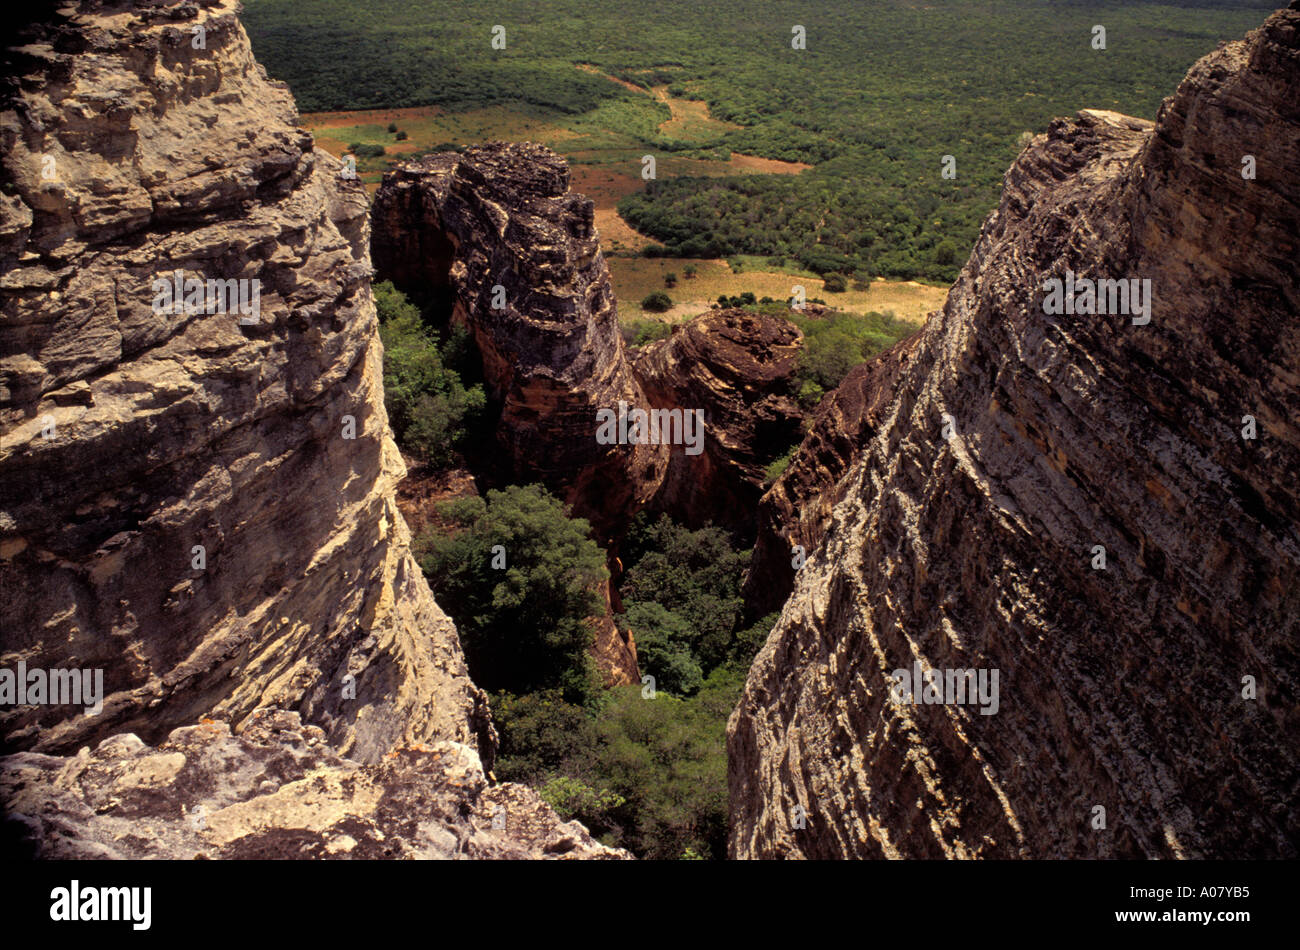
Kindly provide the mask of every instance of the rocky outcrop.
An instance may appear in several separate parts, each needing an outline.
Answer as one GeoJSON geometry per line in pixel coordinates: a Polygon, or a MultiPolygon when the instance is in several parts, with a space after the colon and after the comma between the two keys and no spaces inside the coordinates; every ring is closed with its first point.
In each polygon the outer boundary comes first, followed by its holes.
{"type": "Polygon", "coordinates": [[[596,438],[597,409],[646,405],[644,396],[624,354],[608,272],[598,246],[591,200],[568,193],[569,169],[564,160],[539,144],[497,144],[467,149],[463,157],[442,154],[409,163],[387,174],[374,202],[372,252],[378,273],[415,292],[451,287],[452,321],[468,327],[477,343],[488,388],[501,410],[497,439],[516,480],[540,480],[572,505],[576,516],[587,518],[602,541],[615,535],[628,514],[646,503],[668,466],[666,445],[601,445],[596,438]]]}
{"type": "Polygon", "coordinates": [[[796,563],[817,547],[830,521],[832,508],[842,498],[843,476],[864,447],[879,431],[882,417],[894,395],[900,375],[909,363],[918,338],[913,335],[866,363],[858,364],[818,405],[805,436],[787,467],[762,497],[757,506],[755,547],[743,590],[746,614],[752,620],[780,609],[793,587],[796,563]]]}
{"type": "Polygon", "coordinates": [[[712,520],[752,531],[752,513],[762,487],[763,466],[797,439],[800,414],[788,392],[801,335],[787,321],[733,311],[709,313],[632,358],[621,340],[608,270],[599,249],[590,199],[569,193],[569,169],[564,159],[540,145],[497,143],[411,161],[387,174],[375,197],[371,248],[378,273],[418,296],[449,296],[449,319],[470,328],[478,345],[488,386],[502,410],[496,436],[516,480],[540,480],[592,523],[597,539],[615,547],[636,511],[649,507],[694,524],[712,520]],[[597,410],[618,409],[621,403],[630,409],[698,409],[705,413],[705,450],[689,455],[681,444],[603,444],[597,440],[597,410]]]}
{"type": "Polygon", "coordinates": [[[28,30],[0,117],[6,187],[0,224],[0,668],[103,669],[104,699],[98,716],[65,704],[0,707],[0,731],[8,746],[60,753],[126,730],[153,742],[207,714],[239,724],[259,705],[297,709],[347,755],[374,762],[395,743],[442,738],[478,745],[489,756],[494,745],[483,697],[468,679],[454,628],[432,598],[408,550],[408,535],[392,496],[404,468],[388,433],[382,398],[381,353],[370,290],[365,196],[295,123],[293,100],[255,63],[232,2],[66,5],[59,17],[28,30]],[[187,279],[235,281],[260,283],[257,313],[158,308],[157,277],[170,282],[177,270],[187,279]]]}
{"type": "Polygon", "coordinates": [[[226,722],[209,719],[172,731],[165,741],[152,748],[130,733],[113,736],[68,758],[25,752],[0,759],[0,796],[8,804],[0,835],[7,854],[50,859],[524,859],[627,858],[629,854],[597,844],[579,823],[563,823],[530,788],[514,784],[488,785],[475,750],[450,740],[398,746],[374,764],[357,764],[331,750],[320,728],[302,724],[297,713],[260,709],[236,737],[226,722]]]}
{"type": "Polygon", "coordinates": [[[1300,849],[1299,750],[1283,737],[1299,734],[1300,533],[1300,183],[1300,4],[1292,3],[1244,41],[1226,45],[1197,63],[1153,124],[1103,112],[1085,112],[1037,137],[1008,172],[1002,198],[941,312],[932,316],[884,395],[866,394],[866,442],[833,490],[829,521],[756,663],[728,729],[734,857],[1295,857],[1300,849]],[[1151,314],[1054,312],[1045,281],[1079,277],[1150,280],[1151,314]],[[911,702],[890,675],[929,669],[999,671],[997,703],[911,702]]]}
{"type": "Polygon", "coordinates": [[[85,1],[24,25],[0,108],[5,180],[0,206],[0,733],[10,754],[0,759],[5,842],[38,857],[616,857],[520,785],[487,785],[495,738],[484,696],[469,679],[454,627],[435,602],[413,557],[394,491],[406,469],[386,427],[364,191],[295,124],[293,99],[255,63],[231,0],[119,4],[85,1]],[[102,693],[12,696],[16,668],[53,684],[56,670],[102,673],[102,693]],[[176,308],[160,302],[176,274],[200,286],[176,308]]]}
{"type": "Polygon", "coordinates": [[[652,504],[654,509],[668,512],[682,522],[695,527],[712,522],[751,536],[756,507],[763,488],[766,466],[801,438],[802,413],[793,395],[793,380],[803,335],[790,321],[736,309],[715,310],[676,328],[669,338],[640,348],[634,367],[651,406],[700,413],[706,423],[699,455],[675,449],[652,504]]]}

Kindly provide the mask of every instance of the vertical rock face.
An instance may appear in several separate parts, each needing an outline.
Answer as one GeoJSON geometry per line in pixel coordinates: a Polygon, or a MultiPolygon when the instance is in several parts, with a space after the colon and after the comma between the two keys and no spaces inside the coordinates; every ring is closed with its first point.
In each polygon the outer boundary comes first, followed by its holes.
{"type": "MultiPolygon", "coordinates": [[[[789,394],[801,334],[789,322],[735,311],[706,315],[631,359],[619,331],[614,295],[594,227],[592,201],[569,192],[569,169],[562,157],[540,145],[497,143],[411,161],[387,174],[373,204],[371,248],[377,271],[403,289],[448,306],[450,320],[470,329],[481,355],[486,382],[501,411],[496,436],[513,480],[542,482],[591,523],[598,542],[615,551],[636,512],[649,507],[690,524],[716,523],[750,532],[767,462],[797,438],[801,414],[789,394]],[[702,441],[689,451],[682,442],[602,444],[597,438],[599,410],[702,412],[702,441]]],[[[593,652],[610,686],[639,681],[634,640],[619,633],[608,612],[597,619],[593,652]]],[[[602,592],[607,604],[617,597],[608,588],[602,592]]]]}
{"type": "Polygon", "coordinates": [[[607,270],[598,246],[591,200],[569,193],[568,165],[542,145],[492,144],[468,149],[464,157],[440,155],[406,165],[388,174],[375,199],[373,254],[377,270],[407,288],[452,288],[453,320],[471,329],[483,360],[486,382],[501,408],[499,440],[518,479],[540,479],[572,504],[577,515],[589,519],[602,539],[614,534],[629,512],[643,505],[661,480],[668,461],[665,445],[602,445],[596,441],[597,409],[647,403],[626,359],[607,270]]]}
{"type": "Polygon", "coordinates": [[[878,433],[882,417],[889,405],[902,372],[910,362],[919,337],[914,336],[902,341],[870,362],[857,365],[818,406],[808,431],[786,470],[763,495],[757,506],[755,549],[743,589],[748,617],[757,618],[780,608],[792,590],[799,547],[804,555],[818,546],[829,523],[834,504],[842,498],[843,476],[864,446],[878,433]]]}
{"type": "Polygon", "coordinates": [[[687,522],[748,523],[761,490],[763,462],[797,438],[800,415],[788,392],[801,335],[788,321],[733,311],[706,315],[691,322],[669,340],[645,348],[632,359],[622,343],[608,270],[599,249],[590,199],[570,193],[566,161],[542,145],[491,144],[410,162],[389,173],[375,197],[371,248],[377,272],[412,292],[449,293],[452,319],[469,327],[477,340],[489,386],[503,409],[497,434],[518,480],[538,479],[565,498],[606,543],[620,538],[635,511],[650,506],[687,522]],[[598,409],[618,409],[620,402],[631,408],[702,410],[705,422],[703,451],[688,455],[681,444],[604,445],[596,440],[598,409]]]}
{"type": "Polygon", "coordinates": [[[232,1],[67,5],[51,22],[29,26],[0,110],[4,181],[0,212],[0,667],[103,669],[104,704],[95,717],[69,705],[0,705],[0,733],[10,747],[60,752],[126,730],[152,742],[208,713],[238,725],[258,706],[290,707],[323,728],[337,749],[372,762],[396,742],[436,737],[473,743],[490,755],[493,741],[482,696],[468,679],[453,625],[434,602],[407,548],[408,535],[392,496],[404,467],[387,431],[375,311],[370,293],[364,192],[297,127],[291,96],[255,63],[232,1]],[[201,280],[260,281],[260,313],[159,311],[154,281],[176,273],[201,280]]]}
{"type": "Polygon", "coordinates": [[[767,464],[800,438],[802,414],[792,394],[792,381],[803,336],[793,323],[737,309],[712,311],[676,329],[668,339],[644,346],[634,365],[651,405],[701,414],[706,423],[701,444],[688,452],[675,448],[652,505],[694,527],[710,522],[750,534],[767,464]]]}
{"type": "MultiPolygon", "coordinates": [[[[866,393],[866,411],[838,427],[869,439],[834,486],[791,468],[786,490],[834,509],[728,724],[733,855],[738,857],[1297,856],[1300,827],[1294,796],[1300,774],[1297,641],[1300,614],[1300,179],[1300,3],[1198,62],[1152,125],[1110,113],[1084,112],[1036,139],[1007,174],[1003,197],[942,311],[933,315],[902,367],[884,371],[890,393],[866,393]],[[1150,323],[1122,314],[1044,313],[1044,281],[1077,276],[1151,280],[1150,323]],[[893,702],[891,672],[921,668],[998,670],[998,706],[893,702]],[[1256,178],[1242,178],[1245,155],[1254,156],[1256,178]]],[[[803,455],[844,455],[815,432],[803,455]]]]}

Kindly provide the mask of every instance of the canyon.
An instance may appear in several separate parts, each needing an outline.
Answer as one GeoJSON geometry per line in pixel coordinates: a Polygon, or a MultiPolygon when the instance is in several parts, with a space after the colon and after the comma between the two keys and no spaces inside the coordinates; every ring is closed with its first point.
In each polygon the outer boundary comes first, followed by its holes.
{"type": "Polygon", "coordinates": [[[103,710],[92,718],[56,705],[0,709],[7,842],[30,854],[58,856],[68,835],[87,842],[76,854],[192,857],[202,842],[159,832],[196,807],[239,809],[251,827],[312,828],[323,844],[385,833],[373,805],[394,788],[378,775],[391,754],[413,756],[399,782],[442,786],[446,804],[425,816],[448,855],[511,856],[609,852],[562,823],[527,787],[492,788],[520,818],[499,828],[470,816],[484,803],[496,740],[485,697],[469,679],[454,626],[434,601],[413,556],[393,492],[405,469],[386,425],[376,313],[370,290],[368,207],[363,190],[298,127],[292,97],[255,62],[232,0],[136,5],[86,1],[25,25],[0,115],[6,188],[0,203],[0,618],[6,667],[104,670],[103,710]],[[152,281],[179,268],[194,276],[260,281],[260,320],[249,326],[236,314],[154,313],[152,281]],[[343,795],[333,812],[296,825],[267,783],[331,770],[348,789],[359,774],[372,776],[369,806],[343,795]],[[250,730],[271,709],[302,719],[311,735],[293,728],[275,768],[252,752],[250,730]],[[120,821],[147,822],[160,835],[150,843],[90,845],[120,821]],[[217,792],[205,777],[243,757],[241,775],[217,792]],[[70,769],[85,773],[77,793],[52,791],[70,769]],[[452,780],[421,748],[437,748],[462,778],[452,780]],[[96,768],[104,774],[104,798],[88,801],[96,768]],[[154,804],[141,812],[127,786],[154,804]],[[474,844],[477,828],[498,844],[474,844]]]}
{"type": "Polygon", "coordinates": [[[589,199],[572,192],[567,162],[537,143],[487,143],[396,165],[368,205],[362,185],[299,128],[292,96],[255,61],[233,0],[72,1],[22,27],[0,111],[0,667],[103,670],[99,714],[47,705],[0,706],[2,844],[32,857],[221,857],[628,858],[557,815],[532,788],[493,779],[497,737],[486,695],[470,679],[454,624],[430,594],[396,498],[407,468],[389,431],[372,278],[385,278],[471,333],[491,402],[495,453],[479,484],[541,482],[590,524],[611,565],[592,650],[609,686],[639,682],[635,637],[615,627],[620,541],[638,512],[727,528],[755,546],[744,588],[750,618],[781,611],[727,726],[731,858],[1295,857],[1300,601],[1300,185],[1300,0],[1198,62],[1153,123],[1095,109],[1056,122],[1022,151],[947,302],[918,333],[852,370],[807,419],[792,387],[803,339],[790,321],[742,308],[715,308],[639,348],[625,345],[589,199]],[[1064,277],[1146,280],[1149,320],[1044,309],[1043,282],[1064,277]],[[200,279],[258,281],[260,317],[154,306],[153,282],[180,271],[200,279]],[[597,438],[599,412],[619,407],[703,414],[700,448],[597,438]],[[891,701],[892,671],[969,671],[997,692],[981,705],[891,701]],[[788,468],[769,486],[766,466],[798,442],[788,468]]]}

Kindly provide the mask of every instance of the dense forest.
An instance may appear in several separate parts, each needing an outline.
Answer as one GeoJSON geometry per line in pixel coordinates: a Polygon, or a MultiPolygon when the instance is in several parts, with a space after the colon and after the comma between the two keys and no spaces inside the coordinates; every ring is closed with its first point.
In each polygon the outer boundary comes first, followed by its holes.
{"type": "MultiPolygon", "coordinates": [[[[603,146],[639,176],[641,153],[716,158],[732,152],[813,164],[799,176],[662,177],[619,206],[624,218],[678,256],[722,256],[736,252],[783,256],[810,270],[950,281],[964,259],[1026,132],[1041,132],[1051,119],[1091,106],[1153,119],[1160,102],[1199,55],[1257,25],[1274,3],[1239,0],[1124,4],[1036,0],[840,2],[717,0],[706,7],[690,0],[631,5],[584,0],[432,2],[421,0],[247,0],[245,21],[257,54],[276,78],[288,81],[303,111],[429,105],[458,110],[505,102],[557,117],[574,129],[611,132],[603,146]],[[735,125],[706,137],[672,138],[656,131],[669,114],[663,103],[574,67],[585,63],[640,87],[667,84],[671,95],[705,100],[715,117],[735,125]],[[505,29],[505,49],[491,47],[493,27],[505,29]],[[1105,27],[1105,50],[1094,48],[1096,25],[1105,27]],[[803,27],[805,49],[793,49],[794,27],[803,27]]],[[[589,153],[570,160],[607,160],[589,153]]]]}

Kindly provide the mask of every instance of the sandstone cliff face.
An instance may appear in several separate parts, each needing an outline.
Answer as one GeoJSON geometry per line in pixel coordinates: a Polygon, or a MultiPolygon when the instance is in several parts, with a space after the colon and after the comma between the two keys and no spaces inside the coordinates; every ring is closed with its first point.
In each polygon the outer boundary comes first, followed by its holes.
{"type": "Polygon", "coordinates": [[[894,394],[901,374],[909,364],[919,338],[913,335],[867,363],[857,365],[817,407],[807,433],[784,473],[774,482],[757,505],[755,549],[743,590],[747,616],[757,618],[780,608],[793,588],[797,556],[814,550],[824,535],[834,504],[842,498],[843,476],[864,446],[878,433],[882,418],[894,394]]]}
{"type": "Polygon", "coordinates": [[[765,477],[765,466],[800,438],[802,414],[793,396],[792,381],[802,341],[801,331],[787,321],[735,309],[713,311],[676,328],[668,339],[647,345],[637,354],[635,369],[651,406],[702,412],[707,424],[701,452],[695,456],[675,448],[652,505],[695,527],[710,521],[752,535],[754,514],[765,477]]]}
{"type": "Polygon", "coordinates": [[[405,467],[387,431],[363,189],[297,128],[291,96],[255,63],[232,2],[105,4],[86,0],[25,28],[0,113],[5,178],[0,206],[0,668],[103,670],[103,709],[84,716],[83,705],[17,703],[0,705],[0,738],[17,753],[0,758],[4,842],[41,857],[621,857],[558,817],[528,788],[486,784],[496,740],[483,694],[469,680],[453,624],[437,606],[409,550],[409,535],[393,496],[405,467]],[[155,279],[181,270],[186,278],[260,281],[260,306],[249,313],[157,310],[155,279]]]}
{"type": "Polygon", "coordinates": [[[373,254],[377,271],[404,288],[452,288],[453,320],[469,327],[479,348],[489,389],[501,408],[498,438],[517,479],[539,479],[573,505],[576,515],[590,519],[599,538],[610,538],[629,511],[642,506],[657,485],[667,464],[667,446],[599,444],[595,438],[597,409],[645,405],[645,397],[626,360],[607,271],[598,246],[590,200],[570,193],[568,163],[543,146],[526,143],[469,148],[463,158],[441,155],[408,164],[388,174],[375,198],[373,254]]]}
{"type": "Polygon", "coordinates": [[[517,480],[539,479],[590,520],[601,543],[616,544],[636,511],[650,506],[691,523],[748,521],[761,490],[762,463],[797,438],[799,412],[788,394],[800,333],[785,321],[731,311],[699,317],[670,339],[629,355],[619,332],[609,272],[598,247],[591,200],[569,193],[569,170],[565,160],[540,145],[498,143],[412,161],[389,173],[375,197],[371,246],[377,273],[416,293],[448,293],[452,319],[471,328],[480,350],[487,384],[502,407],[497,436],[517,480]],[[689,456],[682,445],[602,445],[596,439],[598,409],[617,409],[620,401],[633,408],[698,409],[705,413],[705,449],[689,456]]]}
{"type": "Polygon", "coordinates": [[[0,708],[0,731],[9,746],[59,752],[127,730],[153,742],[208,713],[240,723],[259,705],[284,705],[323,727],[341,751],[373,762],[395,742],[439,737],[493,748],[484,699],[468,679],[453,626],[432,598],[407,548],[407,531],[392,498],[404,468],[388,433],[382,400],[381,353],[370,290],[365,195],[294,123],[293,100],[255,63],[232,2],[72,7],[69,16],[34,29],[0,117],[6,187],[0,217],[0,667],[103,668],[105,702],[97,717],[65,705],[0,708]],[[243,313],[155,313],[153,280],[179,269],[188,277],[260,280],[260,316],[245,325],[243,313]],[[343,697],[348,675],[356,698],[343,697]]]}
{"type": "MultiPolygon", "coordinates": [[[[1300,4],[1291,4],[1244,41],[1227,45],[1198,63],[1152,124],[1098,111],[1056,123],[1021,155],[962,275],[901,366],[883,371],[889,392],[865,394],[861,413],[829,428],[869,439],[833,488],[791,471],[784,489],[834,507],[776,628],[756,661],[729,727],[733,855],[739,857],[1296,856],[1300,842],[1296,636],[1300,626],[1300,184],[1300,4]],[[1151,280],[1150,323],[1136,326],[1129,315],[1044,314],[1043,281],[1077,275],[1151,280]],[[1000,708],[892,703],[890,673],[919,661],[926,668],[999,670],[1000,708]],[[1243,155],[1256,157],[1257,179],[1242,178],[1243,155]],[[1247,414],[1257,421],[1257,439],[1242,438],[1247,414]],[[1098,544],[1105,547],[1106,569],[1094,569],[1098,544]],[[1248,675],[1258,693],[1242,697],[1248,675]]],[[[805,455],[844,458],[824,431],[804,444],[805,455]]]]}
{"type": "Polygon", "coordinates": [[[399,746],[377,763],[361,766],[330,749],[320,728],[302,724],[296,713],[270,709],[256,712],[237,737],[226,722],[209,720],[173,731],[162,744],[151,748],[129,733],[113,736],[69,759],[28,752],[0,758],[0,792],[8,811],[0,836],[7,853],[49,859],[595,859],[626,858],[628,853],[600,846],[578,822],[564,823],[528,788],[514,784],[488,786],[475,750],[451,741],[399,746]]]}

